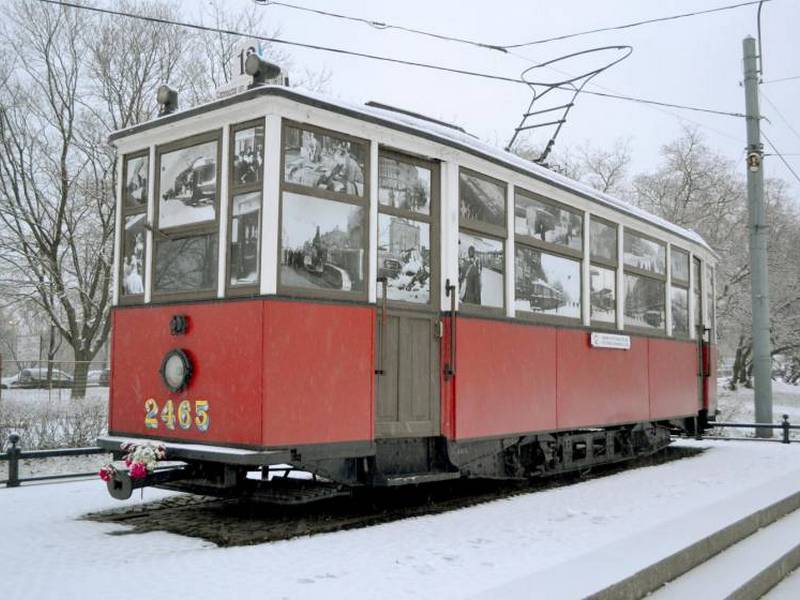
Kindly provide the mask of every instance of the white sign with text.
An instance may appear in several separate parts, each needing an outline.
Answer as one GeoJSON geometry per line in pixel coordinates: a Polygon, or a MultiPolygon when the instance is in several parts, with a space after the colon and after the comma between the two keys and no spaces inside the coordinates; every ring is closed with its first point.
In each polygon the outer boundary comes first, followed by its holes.
{"type": "Polygon", "coordinates": [[[623,350],[629,350],[631,346],[630,336],[624,335],[606,333],[592,332],[590,338],[590,343],[592,347],[599,348],[605,348],[623,350]]]}

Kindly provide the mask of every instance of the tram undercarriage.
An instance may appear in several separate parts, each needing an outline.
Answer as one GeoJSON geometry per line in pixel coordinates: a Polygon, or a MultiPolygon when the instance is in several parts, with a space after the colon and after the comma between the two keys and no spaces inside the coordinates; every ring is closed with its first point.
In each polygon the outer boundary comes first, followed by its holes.
{"type": "MultiPolygon", "coordinates": [[[[354,488],[402,486],[465,478],[520,480],[558,475],[643,457],[665,448],[670,442],[670,429],[663,423],[642,422],[613,428],[581,430],[473,441],[458,442],[439,437],[376,440],[371,455],[327,457],[320,448],[267,451],[271,464],[254,464],[223,462],[224,456],[214,456],[211,448],[196,457],[183,456],[178,443],[167,451],[167,459],[144,478],[133,479],[123,463],[116,463],[114,475],[107,483],[110,494],[117,499],[128,499],[134,490],[150,486],[211,496],[244,497],[280,504],[300,504],[350,493],[354,488]]],[[[106,438],[103,445],[114,450],[115,458],[121,458],[120,439],[106,438]]],[[[243,450],[239,457],[249,456],[243,450]]]]}

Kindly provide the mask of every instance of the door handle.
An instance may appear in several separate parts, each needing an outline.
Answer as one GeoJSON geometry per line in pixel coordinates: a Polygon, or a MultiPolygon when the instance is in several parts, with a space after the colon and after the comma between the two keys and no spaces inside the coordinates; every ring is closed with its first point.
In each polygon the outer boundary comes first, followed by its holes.
{"type": "Polygon", "coordinates": [[[450,313],[450,361],[445,365],[444,376],[446,381],[455,376],[456,360],[455,346],[456,342],[456,305],[457,301],[456,286],[447,278],[445,288],[446,296],[450,297],[451,302],[450,313]]]}
{"type": "Polygon", "coordinates": [[[385,374],[383,350],[384,342],[387,313],[387,295],[388,281],[387,277],[378,277],[376,281],[382,285],[382,299],[380,307],[380,323],[378,329],[378,364],[374,374],[381,376],[385,374]]]}

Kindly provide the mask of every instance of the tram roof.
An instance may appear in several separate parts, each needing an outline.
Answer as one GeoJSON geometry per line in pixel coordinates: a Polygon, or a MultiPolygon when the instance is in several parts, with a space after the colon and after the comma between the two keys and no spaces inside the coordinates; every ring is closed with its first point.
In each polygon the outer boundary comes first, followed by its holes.
{"type": "Polygon", "coordinates": [[[332,99],[322,95],[281,86],[265,85],[224,98],[219,99],[113,132],[109,138],[111,142],[190,117],[230,106],[262,96],[278,96],[348,116],[388,127],[444,144],[605,205],[700,245],[714,253],[703,238],[695,231],[681,227],[647,211],[504,150],[492,146],[467,133],[462,129],[389,107],[383,108],[378,105],[360,105],[332,99]]]}

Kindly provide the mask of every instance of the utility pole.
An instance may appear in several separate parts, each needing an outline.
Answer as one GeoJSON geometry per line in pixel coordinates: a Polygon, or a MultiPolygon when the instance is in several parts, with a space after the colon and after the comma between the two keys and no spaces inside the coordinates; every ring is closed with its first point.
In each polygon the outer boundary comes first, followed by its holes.
{"type": "MultiPolygon", "coordinates": [[[[749,35],[743,41],[744,73],[744,83],[746,106],[747,148],[747,185],[749,213],[752,314],[753,366],[755,401],[755,419],[757,423],[773,423],[771,378],[772,362],[771,353],[767,258],[767,231],[763,194],[763,150],[760,138],[760,119],[758,90],[759,71],[757,65],[756,40],[749,35]]],[[[756,437],[772,437],[773,429],[757,428],[756,437]]]]}

